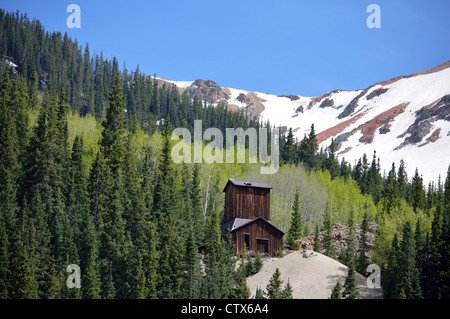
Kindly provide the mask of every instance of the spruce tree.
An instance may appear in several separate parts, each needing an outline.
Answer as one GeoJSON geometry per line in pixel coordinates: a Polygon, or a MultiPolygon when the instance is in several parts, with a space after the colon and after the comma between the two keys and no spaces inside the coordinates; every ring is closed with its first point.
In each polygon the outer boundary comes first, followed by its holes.
{"type": "Polygon", "coordinates": [[[325,255],[326,255],[331,258],[336,258],[335,254],[336,254],[333,244],[332,226],[331,221],[330,208],[328,203],[324,214],[323,224],[323,228],[325,232],[325,234],[323,242],[323,247],[325,251],[325,255]]]}
{"type": "Polygon", "coordinates": [[[427,290],[425,293],[426,297],[432,299],[438,299],[440,295],[439,287],[440,285],[440,278],[442,257],[443,235],[442,230],[443,218],[443,209],[442,202],[440,199],[436,208],[432,224],[432,230],[431,234],[429,251],[428,274],[427,283],[428,281],[427,290]]]}
{"type": "Polygon", "coordinates": [[[340,282],[341,281],[338,281],[333,288],[330,298],[331,299],[342,299],[342,286],[340,282]]]}
{"type": "Polygon", "coordinates": [[[364,274],[366,273],[367,266],[369,265],[369,261],[367,255],[366,257],[367,250],[368,250],[366,245],[367,241],[368,225],[368,220],[367,207],[365,207],[364,211],[363,218],[360,229],[359,252],[359,256],[358,254],[356,268],[359,273],[364,274]]]}
{"type": "Polygon", "coordinates": [[[274,273],[270,279],[268,284],[266,288],[268,299],[281,299],[282,295],[282,291],[281,287],[283,282],[280,278],[281,274],[278,267],[276,269],[274,273]]]}
{"type": "Polygon", "coordinates": [[[348,229],[349,227],[347,238],[346,240],[347,248],[343,253],[341,257],[342,261],[342,263],[348,266],[349,267],[355,268],[356,266],[356,240],[355,236],[354,219],[354,214],[353,207],[349,216],[348,223],[348,229]]]}
{"type": "Polygon", "coordinates": [[[201,197],[200,180],[200,165],[196,163],[193,165],[192,180],[190,190],[191,192],[192,214],[196,243],[201,244],[204,240],[204,217],[202,207],[201,197]]]}
{"type": "Polygon", "coordinates": [[[354,268],[354,264],[352,262],[348,268],[348,272],[343,286],[343,296],[347,298],[348,299],[355,299],[357,298],[359,294],[359,290],[356,278],[356,272],[354,268]]]}
{"type": "Polygon", "coordinates": [[[99,299],[101,295],[101,291],[100,270],[98,256],[98,240],[94,222],[93,216],[86,212],[83,216],[80,249],[81,268],[83,272],[81,288],[82,288],[82,296],[86,299],[99,299]]]}
{"type": "Polygon", "coordinates": [[[395,233],[391,244],[388,258],[387,269],[386,268],[382,286],[383,290],[383,297],[386,299],[392,299],[397,298],[399,292],[397,289],[397,285],[399,281],[400,275],[400,266],[399,261],[400,255],[400,251],[397,234],[395,233]]]}
{"type": "Polygon", "coordinates": [[[19,258],[17,267],[16,271],[14,275],[13,284],[11,293],[11,297],[15,299],[38,299],[38,294],[37,290],[38,286],[36,280],[34,276],[32,264],[29,258],[26,245],[22,250],[19,258]]]}
{"type": "Polygon", "coordinates": [[[184,281],[185,298],[192,299],[198,298],[200,295],[200,262],[197,250],[197,246],[195,240],[194,228],[191,221],[188,223],[189,231],[186,246],[185,262],[186,268],[186,277],[184,281]]]}
{"type": "Polygon", "coordinates": [[[265,299],[264,292],[260,287],[257,287],[255,295],[255,299],[257,299],[262,300],[260,299],[265,299]]]}
{"type": "Polygon", "coordinates": [[[289,278],[288,281],[281,293],[281,299],[293,299],[293,290],[291,284],[290,286],[289,278]]]}
{"type": "Polygon", "coordinates": [[[417,167],[415,173],[415,174],[412,179],[411,183],[412,195],[412,206],[416,212],[419,209],[423,209],[425,204],[425,191],[424,189],[422,176],[420,176],[417,167]]]}
{"type": "Polygon", "coordinates": [[[330,172],[331,176],[332,180],[333,179],[339,176],[340,169],[338,159],[337,161],[336,154],[336,145],[334,141],[334,139],[333,138],[330,145],[328,148],[328,156],[325,163],[325,168],[330,172]]]}
{"type": "Polygon", "coordinates": [[[311,169],[321,169],[318,166],[316,154],[318,150],[318,144],[315,131],[314,122],[311,126],[310,131],[308,136],[305,136],[300,145],[299,150],[299,158],[305,165],[311,169]]]}
{"type": "Polygon", "coordinates": [[[319,238],[320,234],[319,224],[316,224],[316,228],[314,234],[314,251],[315,251],[320,253],[321,251],[320,236],[319,238]]]}
{"type": "Polygon", "coordinates": [[[293,134],[292,128],[289,128],[288,135],[287,135],[285,144],[283,149],[282,150],[282,157],[284,162],[287,163],[296,163],[298,162],[297,157],[297,153],[296,149],[297,149],[295,140],[293,134]]]}
{"type": "Polygon", "coordinates": [[[120,74],[117,72],[114,77],[114,81],[109,98],[109,104],[106,113],[106,117],[102,124],[103,127],[101,144],[104,155],[110,165],[113,172],[114,172],[123,165],[125,149],[124,145],[125,141],[124,136],[126,134],[125,125],[124,113],[126,109],[126,104],[125,99],[120,81],[120,74]]]}
{"type": "Polygon", "coordinates": [[[159,246],[158,239],[156,232],[156,227],[152,221],[149,221],[146,230],[147,246],[144,251],[145,253],[143,257],[144,270],[145,274],[147,290],[147,298],[152,299],[157,299],[157,285],[159,281],[158,268],[159,257],[157,247],[159,246]]]}
{"type": "Polygon", "coordinates": [[[8,249],[9,243],[7,239],[7,236],[5,227],[2,216],[0,214],[0,299],[7,299],[10,292],[11,286],[10,280],[11,272],[9,256],[8,249]]]}
{"type": "Polygon", "coordinates": [[[298,245],[296,242],[296,240],[301,238],[303,233],[303,228],[302,217],[300,209],[300,204],[299,193],[298,189],[296,190],[292,209],[291,222],[287,237],[287,246],[291,249],[298,249],[298,245]]]}
{"type": "Polygon", "coordinates": [[[422,294],[420,284],[419,272],[417,268],[416,255],[416,248],[415,244],[413,231],[411,226],[408,221],[404,224],[402,235],[402,239],[400,243],[399,266],[399,272],[400,276],[397,289],[399,290],[403,289],[404,292],[407,299],[415,299],[422,298],[422,294]]]}
{"type": "Polygon", "coordinates": [[[156,180],[153,195],[153,213],[158,220],[160,216],[166,216],[171,209],[172,205],[171,198],[172,200],[173,184],[173,172],[171,156],[171,138],[170,140],[171,129],[170,118],[167,118],[164,124],[163,137],[163,146],[158,166],[156,180]]]}
{"type": "Polygon", "coordinates": [[[256,273],[260,271],[263,266],[263,262],[261,256],[262,255],[258,252],[257,251],[254,264],[255,270],[256,273]]]}

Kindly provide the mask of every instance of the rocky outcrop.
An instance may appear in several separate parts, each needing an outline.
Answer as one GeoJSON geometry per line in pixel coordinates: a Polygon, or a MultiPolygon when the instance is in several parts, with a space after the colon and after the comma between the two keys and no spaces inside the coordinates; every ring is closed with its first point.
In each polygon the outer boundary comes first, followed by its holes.
{"type": "Polygon", "coordinates": [[[200,95],[202,99],[207,101],[209,103],[215,103],[222,100],[228,100],[229,96],[217,83],[211,80],[207,80],[197,79],[185,90],[189,93],[193,95],[200,95]]]}
{"type": "MultiPolygon", "coordinates": [[[[405,137],[404,142],[395,149],[399,149],[409,144],[416,144],[422,142],[423,138],[428,135],[433,127],[433,122],[440,120],[450,121],[450,94],[428,105],[421,108],[420,110],[416,112],[416,118],[413,124],[408,127],[407,131],[403,134],[398,137],[405,137]]],[[[435,134],[433,143],[439,138],[439,134],[435,134]]],[[[420,145],[423,146],[424,144],[420,145]]]]}
{"type": "Polygon", "coordinates": [[[366,97],[367,100],[371,100],[373,98],[381,95],[382,94],[386,93],[389,89],[390,88],[379,88],[373,91],[368,95],[366,97]]]}
{"type": "MultiPolygon", "coordinates": [[[[265,107],[263,103],[267,101],[259,97],[253,92],[248,92],[247,94],[241,93],[238,96],[235,100],[243,104],[245,104],[245,111],[250,118],[255,119],[259,119],[261,113],[264,111],[265,107]]],[[[233,107],[238,107],[233,104],[233,101],[228,101],[229,105],[233,107]]]]}
{"type": "Polygon", "coordinates": [[[292,101],[295,101],[300,99],[301,98],[297,95],[279,95],[276,97],[284,97],[288,98],[292,101]]]}
{"type": "Polygon", "coordinates": [[[359,99],[363,97],[368,91],[370,88],[367,89],[362,91],[359,95],[352,99],[352,101],[345,107],[344,111],[340,114],[339,113],[338,119],[342,119],[350,115],[355,111],[357,106],[358,106],[359,99]]]}
{"type": "Polygon", "coordinates": [[[334,102],[333,99],[325,98],[319,106],[319,108],[333,107],[334,106],[334,102]]]}
{"type": "MultiPolygon", "coordinates": [[[[331,225],[333,241],[333,246],[338,256],[347,249],[347,240],[349,236],[351,229],[347,226],[342,225],[335,223],[331,225]]],[[[373,249],[375,240],[375,235],[377,228],[377,224],[373,222],[368,222],[368,231],[366,235],[367,239],[365,243],[365,248],[369,251],[373,249]]],[[[297,240],[301,248],[305,250],[314,250],[314,240],[315,234],[311,233],[310,235],[301,239],[297,240]]],[[[357,251],[359,248],[359,243],[361,236],[361,231],[360,224],[355,224],[354,228],[354,232],[356,247],[357,251]]],[[[323,242],[326,232],[322,231],[319,236],[319,239],[321,243],[321,247],[323,248],[323,242]]],[[[321,249],[320,253],[323,253],[325,250],[321,249]]]]}

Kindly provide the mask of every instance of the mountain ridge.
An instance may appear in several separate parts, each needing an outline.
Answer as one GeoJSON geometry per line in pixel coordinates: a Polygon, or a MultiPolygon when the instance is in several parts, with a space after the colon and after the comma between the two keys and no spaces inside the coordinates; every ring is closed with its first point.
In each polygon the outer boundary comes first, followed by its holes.
{"type": "Polygon", "coordinates": [[[429,69],[377,82],[364,89],[352,90],[335,89],[319,96],[307,97],[293,94],[287,95],[276,95],[221,86],[212,80],[174,81],[158,77],[158,81],[175,85],[181,92],[187,89],[190,93],[198,94],[209,103],[226,103],[229,109],[234,110],[244,109],[250,117],[278,126],[292,129],[299,143],[314,124],[319,146],[325,148],[330,145],[332,139],[336,141],[338,157],[346,159],[352,166],[365,154],[370,157],[375,152],[381,159],[381,167],[385,172],[389,171],[393,162],[398,167],[400,160],[404,160],[409,178],[413,177],[416,167],[422,175],[425,182],[438,181],[439,175],[444,178],[450,161],[450,148],[446,147],[450,141],[450,60],[429,69]]]}

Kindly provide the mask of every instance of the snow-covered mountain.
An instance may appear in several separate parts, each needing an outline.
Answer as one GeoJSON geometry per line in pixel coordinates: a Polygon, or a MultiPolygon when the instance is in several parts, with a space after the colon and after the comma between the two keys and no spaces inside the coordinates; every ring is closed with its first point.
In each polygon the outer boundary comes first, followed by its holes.
{"type": "Polygon", "coordinates": [[[271,125],[291,127],[299,141],[308,133],[313,122],[320,146],[328,147],[333,137],[337,144],[338,156],[343,157],[353,165],[365,152],[370,162],[374,151],[381,160],[381,170],[389,171],[393,161],[398,169],[400,159],[404,160],[409,178],[413,177],[416,166],[426,182],[437,181],[439,176],[445,179],[450,160],[450,60],[437,67],[410,75],[398,77],[374,84],[368,88],[354,91],[335,90],[320,96],[308,97],[297,95],[278,96],[270,94],[223,87],[212,81],[197,80],[193,81],[172,81],[160,78],[161,82],[174,83],[181,91],[185,90],[199,94],[210,103],[226,102],[231,110],[244,108],[253,116],[263,121],[269,120],[271,125]]]}

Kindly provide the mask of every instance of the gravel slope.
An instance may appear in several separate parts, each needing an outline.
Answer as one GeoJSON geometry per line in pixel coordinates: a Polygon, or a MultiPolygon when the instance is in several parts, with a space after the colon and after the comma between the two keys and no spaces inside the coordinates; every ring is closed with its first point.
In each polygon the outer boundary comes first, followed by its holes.
{"type": "MultiPolygon", "coordinates": [[[[326,299],[330,297],[333,288],[338,280],[343,284],[347,273],[347,267],[339,262],[322,254],[310,251],[301,252],[297,251],[287,255],[282,258],[273,258],[264,260],[265,266],[256,274],[247,278],[247,284],[251,294],[250,298],[254,298],[257,288],[259,287],[266,291],[266,287],[276,268],[279,268],[283,282],[282,287],[287,284],[288,279],[293,289],[293,299],[326,299]]],[[[371,289],[366,286],[366,278],[357,273],[357,278],[359,285],[360,294],[359,298],[364,299],[370,299],[381,298],[381,289],[371,289]]]]}

